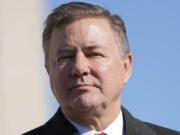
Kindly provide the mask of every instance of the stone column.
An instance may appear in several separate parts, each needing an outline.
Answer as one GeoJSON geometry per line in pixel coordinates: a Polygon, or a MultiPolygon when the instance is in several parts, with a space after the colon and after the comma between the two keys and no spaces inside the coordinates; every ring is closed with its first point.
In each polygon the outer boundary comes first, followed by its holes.
{"type": "Polygon", "coordinates": [[[42,68],[43,56],[42,58],[41,39],[43,6],[44,1],[40,0],[0,0],[0,135],[16,135],[20,134],[37,126],[44,122],[45,114],[44,96],[42,74],[43,76],[42,68]]]}

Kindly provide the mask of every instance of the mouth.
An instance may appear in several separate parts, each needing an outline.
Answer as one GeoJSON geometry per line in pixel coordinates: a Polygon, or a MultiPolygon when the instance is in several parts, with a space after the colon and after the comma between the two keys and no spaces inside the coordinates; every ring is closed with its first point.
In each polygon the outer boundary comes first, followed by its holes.
{"type": "Polygon", "coordinates": [[[69,88],[69,90],[73,91],[72,90],[86,91],[93,88],[98,88],[94,85],[90,84],[79,84],[75,85],[69,88]]]}

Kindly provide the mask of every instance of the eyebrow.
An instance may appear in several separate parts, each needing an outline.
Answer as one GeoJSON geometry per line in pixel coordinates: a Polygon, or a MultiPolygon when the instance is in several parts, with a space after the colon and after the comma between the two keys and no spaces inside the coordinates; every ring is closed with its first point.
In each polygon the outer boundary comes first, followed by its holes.
{"type": "MultiPolygon", "coordinates": [[[[65,46],[67,47],[59,48],[56,54],[59,55],[60,54],[64,54],[73,52],[77,52],[76,51],[75,47],[65,46]]],[[[97,45],[89,45],[91,46],[86,46],[81,49],[84,51],[91,51],[97,49],[101,49],[103,48],[97,45]]]]}
{"type": "Polygon", "coordinates": [[[59,54],[64,53],[73,52],[74,50],[74,48],[73,47],[65,46],[67,47],[59,48],[56,53],[59,54]]]}
{"type": "Polygon", "coordinates": [[[97,49],[99,49],[103,48],[97,45],[90,45],[92,46],[87,46],[82,49],[85,51],[89,51],[97,49]]]}

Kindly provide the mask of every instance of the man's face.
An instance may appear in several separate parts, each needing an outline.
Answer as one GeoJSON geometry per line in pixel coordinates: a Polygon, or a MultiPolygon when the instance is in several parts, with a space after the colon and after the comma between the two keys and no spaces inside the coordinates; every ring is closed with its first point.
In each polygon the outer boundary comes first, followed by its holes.
{"type": "Polygon", "coordinates": [[[105,108],[109,105],[117,103],[120,107],[120,96],[121,90],[123,86],[127,81],[131,73],[131,64],[132,58],[131,54],[127,54],[127,58],[123,59],[121,57],[120,51],[109,23],[106,19],[89,18],[85,18],[74,22],[67,25],[56,28],[53,30],[52,37],[50,43],[49,57],[48,62],[47,70],[49,74],[52,90],[54,94],[61,106],[65,110],[69,109],[82,110],[88,110],[94,108],[101,107],[105,108]]]}

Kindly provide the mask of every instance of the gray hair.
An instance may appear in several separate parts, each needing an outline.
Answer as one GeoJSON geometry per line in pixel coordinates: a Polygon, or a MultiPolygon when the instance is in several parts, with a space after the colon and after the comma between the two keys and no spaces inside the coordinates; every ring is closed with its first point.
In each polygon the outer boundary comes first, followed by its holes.
{"type": "Polygon", "coordinates": [[[75,21],[78,20],[89,17],[95,18],[99,18],[99,17],[107,19],[110,23],[110,25],[114,32],[116,38],[119,44],[120,49],[122,54],[121,53],[122,57],[125,57],[129,51],[129,46],[126,34],[126,29],[123,20],[117,15],[111,15],[111,13],[107,10],[99,6],[90,4],[89,3],[79,2],[71,2],[69,3],[60,5],[60,6],[54,9],[52,13],[48,16],[45,22],[45,27],[43,33],[43,48],[45,56],[45,64],[48,65],[49,47],[49,42],[51,38],[52,33],[54,29],[62,25],[66,25],[75,21]]]}

